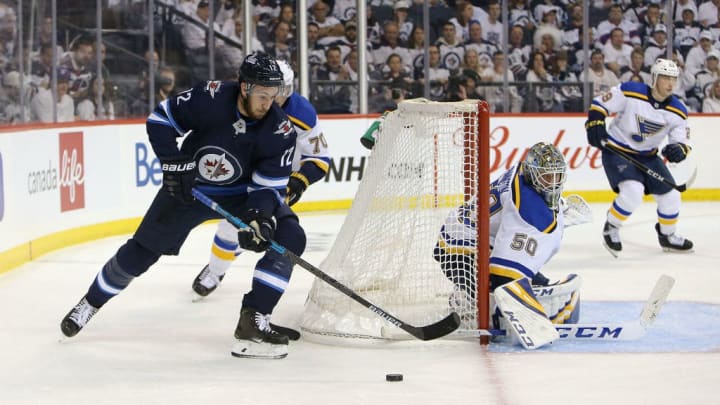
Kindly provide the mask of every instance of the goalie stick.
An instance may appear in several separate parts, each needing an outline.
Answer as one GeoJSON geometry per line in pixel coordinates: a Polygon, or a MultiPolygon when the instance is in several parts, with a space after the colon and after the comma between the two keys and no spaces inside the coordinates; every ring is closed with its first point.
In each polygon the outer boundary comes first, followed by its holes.
{"type": "Polygon", "coordinates": [[[602,145],[604,149],[618,156],[637,167],[651,177],[675,189],[680,192],[684,192],[692,185],[696,178],[697,174],[697,167],[694,168],[693,172],[685,184],[677,185],[672,181],[667,179],[660,174],[649,168],[645,165],[628,154],[604,141],[602,145]]]}
{"type": "MultiPolygon", "coordinates": [[[[658,280],[643,308],[639,318],[635,320],[615,323],[609,323],[559,324],[555,325],[560,340],[585,341],[633,341],[642,338],[646,333],[649,327],[653,324],[666,300],[676,280],[669,276],[663,274],[658,280]]],[[[501,329],[476,330],[458,329],[444,338],[449,339],[458,339],[477,338],[481,336],[507,336],[506,331],[501,329]]],[[[391,339],[400,339],[401,337],[383,328],[382,333],[384,338],[391,339]]]]}
{"type": "MultiPolygon", "coordinates": [[[[457,313],[453,312],[441,320],[429,325],[418,327],[406,323],[373,304],[324,272],[272,240],[270,240],[270,248],[289,259],[294,264],[300,266],[331,286],[367,308],[382,318],[420,340],[432,340],[446,335],[457,329],[460,324],[460,319],[457,313]]],[[[235,226],[241,229],[248,228],[247,224],[231,214],[197,189],[193,188],[192,193],[197,200],[222,216],[235,226]]]]}

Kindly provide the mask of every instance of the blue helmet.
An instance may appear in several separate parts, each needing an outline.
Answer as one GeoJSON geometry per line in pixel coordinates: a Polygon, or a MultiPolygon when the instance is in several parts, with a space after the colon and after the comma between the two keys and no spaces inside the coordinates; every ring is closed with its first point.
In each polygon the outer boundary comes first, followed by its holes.
{"type": "Polygon", "coordinates": [[[283,87],[283,74],[278,64],[274,58],[264,53],[259,52],[255,52],[246,56],[239,69],[238,80],[240,83],[245,82],[251,85],[259,85],[269,87],[283,87]]]}

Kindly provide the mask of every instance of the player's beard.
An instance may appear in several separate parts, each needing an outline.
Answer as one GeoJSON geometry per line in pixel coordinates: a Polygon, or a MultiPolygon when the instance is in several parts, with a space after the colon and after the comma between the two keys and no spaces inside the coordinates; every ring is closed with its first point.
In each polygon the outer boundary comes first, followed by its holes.
{"type": "Polygon", "coordinates": [[[250,103],[249,97],[242,97],[242,105],[244,110],[248,117],[254,120],[259,120],[265,117],[268,111],[261,108],[261,107],[253,109],[250,103]]]}

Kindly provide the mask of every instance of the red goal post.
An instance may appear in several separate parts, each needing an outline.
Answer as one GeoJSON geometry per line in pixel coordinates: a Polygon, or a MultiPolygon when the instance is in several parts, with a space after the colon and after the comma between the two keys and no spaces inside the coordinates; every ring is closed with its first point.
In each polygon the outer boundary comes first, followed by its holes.
{"type": "MultiPolygon", "coordinates": [[[[485,101],[433,102],[422,98],[402,102],[384,121],[381,130],[350,210],[327,257],[320,266],[326,272],[384,310],[413,324],[428,324],[444,317],[452,310],[462,312],[464,328],[488,329],[489,317],[489,136],[489,107],[485,101]],[[471,200],[477,200],[475,235],[465,235],[461,238],[475,242],[470,248],[477,273],[475,277],[476,301],[468,303],[465,309],[448,305],[458,287],[445,274],[433,253],[442,227],[450,213],[471,200]]],[[[371,312],[317,279],[308,294],[301,324],[304,336],[312,340],[336,344],[383,341],[388,336],[382,332],[393,326],[371,312]]],[[[357,128],[358,137],[366,129],[357,128]]]]}

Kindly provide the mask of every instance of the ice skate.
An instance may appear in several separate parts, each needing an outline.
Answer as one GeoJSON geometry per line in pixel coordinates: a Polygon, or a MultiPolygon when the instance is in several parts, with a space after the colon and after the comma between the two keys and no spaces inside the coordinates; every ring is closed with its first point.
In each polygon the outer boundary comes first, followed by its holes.
{"type": "Polygon", "coordinates": [[[241,310],[240,318],[234,334],[236,340],[231,352],[232,356],[244,358],[257,358],[276,359],[285,358],[288,353],[288,337],[280,334],[273,330],[270,326],[270,315],[263,314],[250,307],[246,307],[241,310]]]}
{"type": "Polygon", "coordinates": [[[660,225],[656,222],[655,227],[658,236],[658,240],[660,245],[665,252],[670,252],[689,253],[693,251],[693,243],[688,239],[683,237],[676,232],[672,234],[668,235],[662,234],[660,230],[660,225]]]}
{"type": "Polygon", "coordinates": [[[68,337],[73,337],[86,325],[93,316],[97,313],[98,309],[89,304],[86,298],[84,296],[81,301],[64,317],[61,323],[61,329],[63,334],[68,337]]]}
{"type": "Polygon", "coordinates": [[[606,221],[603,230],[603,244],[606,249],[610,252],[610,254],[617,258],[619,254],[622,249],[622,245],[619,234],[619,229],[615,226],[606,221]]]}
{"type": "Polygon", "coordinates": [[[224,274],[219,276],[209,270],[209,265],[206,265],[193,281],[192,288],[197,295],[193,300],[194,301],[200,300],[207,296],[217,289],[224,277],[224,274]]]}

